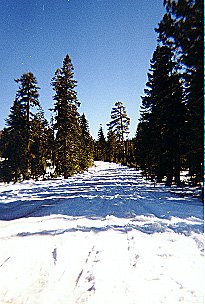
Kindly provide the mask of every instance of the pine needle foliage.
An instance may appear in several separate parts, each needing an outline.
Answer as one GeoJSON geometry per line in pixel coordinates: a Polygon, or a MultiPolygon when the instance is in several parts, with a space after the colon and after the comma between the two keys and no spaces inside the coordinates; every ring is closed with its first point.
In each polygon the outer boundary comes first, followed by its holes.
{"type": "Polygon", "coordinates": [[[78,112],[78,108],[80,104],[77,98],[77,93],[75,90],[77,83],[74,79],[74,69],[69,55],[66,55],[64,59],[62,68],[57,69],[54,77],[51,83],[55,92],[54,98],[54,106],[55,120],[54,127],[56,131],[55,146],[55,157],[56,175],[63,175],[65,179],[72,175],[81,171],[80,162],[81,141],[81,137],[80,116],[78,112]]]}
{"type": "Polygon", "coordinates": [[[4,131],[1,140],[3,142],[2,147],[2,154],[5,160],[1,164],[4,168],[8,168],[6,175],[7,175],[6,179],[7,181],[14,180],[15,182],[21,179],[29,179],[31,172],[31,155],[30,151],[31,139],[31,121],[35,115],[31,109],[34,107],[39,107],[40,105],[38,98],[39,96],[38,90],[37,81],[33,73],[29,72],[30,73],[23,74],[20,78],[15,80],[19,85],[13,105],[11,108],[9,116],[6,121],[7,127],[4,131]]]}
{"type": "Polygon", "coordinates": [[[111,119],[110,123],[107,124],[108,128],[108,132],[113,131],[116,137],[117,145],[117,161],[122,162],[120,163],[126,164],[125,145],[125,141],[126,137],[129,133],[130,118],[128,116],[126,112],[126,108],[125,107],[121,101],[117,101],[111,111],[111,119]]]}
{"type": "Polygon", "coordinates": [[[186,98],[186,116],[185,135],[186,135],[184,143],[186,164],[185,164],[196,183],[203,180],[203,162],[204,156],[203,152],[204,130],[204,101],[204,25],[204,1],[200,0],[182,0],[178,1],[174,0],[164,0],[164,5],[166,9],[166,12],[157,29],[156,30],[158,34],[158,41],[165,45],[171,44],[174,50],[176,59],[179,67],[181,68],[181,75],[184,81],[185,94],[186,98]]]}

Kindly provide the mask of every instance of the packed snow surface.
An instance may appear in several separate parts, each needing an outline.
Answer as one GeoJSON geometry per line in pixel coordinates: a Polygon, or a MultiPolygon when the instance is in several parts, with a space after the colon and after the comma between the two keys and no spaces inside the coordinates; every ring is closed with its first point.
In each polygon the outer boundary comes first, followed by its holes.
{"type": "Polygon", "coordinates": [[[139,172],[116,164],[98,162],[87,172],[76,175],[66,180],[61,179],[42,181],[28,181],[18,184],[0,184],[0,303],[25,304],[78,304],[82,303],[93,304],[146,304],[204,303],[204,292],[203,205],[202,201],[185,194],[180,196],[172,193],[162,185],[154,187],[153,183],[146,181],[139,172]]]}

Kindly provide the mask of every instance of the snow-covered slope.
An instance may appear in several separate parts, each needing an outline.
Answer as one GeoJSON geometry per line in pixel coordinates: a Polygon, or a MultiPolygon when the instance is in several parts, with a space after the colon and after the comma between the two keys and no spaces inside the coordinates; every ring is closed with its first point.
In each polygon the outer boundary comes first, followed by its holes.
{"type": "Polygon", "coordinates": [[[77,175],[66,180],[61,179],[38,182],[29,181],[18,184],[0,185],[0,303],[31,304],[84,303],[131,304],[146,303],[150,304],[169,303],[203,303],[204,264],[203,247],[203,203],[199,200],[185,195],[181,197],[171,193],[163,186],[155,186],[142,178],[139,172],[116,164],[97,162],[95,167],[84,173],[77,175]]]}

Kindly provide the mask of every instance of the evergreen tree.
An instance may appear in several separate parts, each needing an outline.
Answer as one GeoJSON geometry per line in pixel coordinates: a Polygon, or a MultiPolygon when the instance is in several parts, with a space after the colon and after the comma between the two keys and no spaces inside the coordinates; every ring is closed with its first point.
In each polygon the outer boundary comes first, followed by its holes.
{"type": "Polygon", "coordinates": [[[38,94],[39,87],[37,87],[37,81],[33,73],[29,72],[27,73],[22,75],[21,78],[14,80],[19,84],[19,88],[16,94],[16,98],[21,106],[23,108],[24,112],[25,127],[24,136],[26,147],[26,155],[25,155],[27,166],[26,164],[26,169],[24,173],[24,178],[28,178],[31,172],[30,146],[30,140],[31,136],[30,132],[31,124],[31,118],[32,120],[34,114],[31,110],[31,108],[38,106],[39,108],[40,104],[38,99],[39,95],[39,92],[38,94]]]}
{"type": "Polygon", "coordinates": [[[54,120],[53,116],[51,116],[50,127],[50,137],[49,135],[50,140],[49,143],[51,155],[50,162],[50,166],[53,170],[52,175],[54,176],[56,175],[55,168],[56,167],[55,164],[56,155],[55,140],[55,131],[54,120]]]}
{"type": "Polygon", "coordinates": [[[31,171],[30,145],[31,141],[31,118],[33,117],[33,113],[31,111],[31,107],[39,106],[37,81],[33,74],[31,72],[23,74],[20,79],[14,80],[19,84],[19,88],[8,118],[6,121],[8,127],[4,130],[2,140],[3,144],[2,145],[3,149],[2,153],[5,161],[0,165],[4,167],[4,171],[7,176],[8,181],[13,179],[15,182],[21,179],[29,178],[31,171]]]}
{"type": "Polygon", "coordinates": [[[9,116],[5,123],[9,126],[3,130],[1,140],[1,146],[2,156],[4,160],[1,164],[2,180],[9,182],[9,181],[13,180],[16,182],[20,179],[21,175],[26,173],[27,165],[27,160],[26,162],[27,155],[26,132],[26,128],[25,111],[18,99],[15,99],[13,106],[11,108],[9,116]]]}
{"type": "Polygon", "coordinates": [[[85,117],[85,114],[83,113],[80,118],[81,134],[81,151],[80,166],[82,171],[83,171],[89,168],[89,167],[93,165],[94,161],[94,143],[92,138],[89,132],[88,122],[85,117]]]}
{"type": "Polygon", "coordinates": [[[127,139],[125,142],[125,149],[126,161],[126,165],[128,165],[130,167],[136,167],[135,152],[135,138],[131,139],[127,139]]]}
{"type": "Polygon", "coordinates": [[[125,107],[122,102],[118,101],[112,109],[111,112],[111,120],[109,124],[108,125],[109,130],[112,130],[115,134],[117,138],[118,144],[118,152],[119,150],[118,156],[118,160],[125,164],[126,160],[125,153],[125,136],[129,133],[129,129],[130,119],[127,115],[125,107]]]}
{"type": "Polygon", "coordinates": [[[159,35],[159,39],[163,44],[172,43],[172,45],[175,49],[175,55],[178,60],[178,64],[181,64],[186,90],[186,139],[184,143],[186,150],[186,157],[188,161],[187,165],[190,170],[190,174],[196,176],[196,181],[202,180],[202,176],[203,150],[203,115],[204,111],[203,106],[203,91],[204,87],[203,80],[203,73],[204,59],[203,55],[204,51],[204,38],[203,20],[204,4],[202,0],[182,0],[178,1],[164,0],[164,4],[167,11],[159,25],[157,31],[159,35]]]}
{"type": "Polygon", "coordinates": [[[105,161],[107,160],[107,157],[106,153],[107,149],[107,144],[102,127],[102,125],[101,125],[99,130],[98,133],[98,137],[95,147],[95,158],[96,160],[105,161]]]}
{"type": "Polygon", "coordinates": [[[145,89],[146,95],[142,98],[141,119],[137,130],[136,157],[142,167],[148,175],[152,176],[157,175],[158,181],[161,181],[165,175],[167,178],[167,185],[171,185],[172,179],[174,177],[178,184],[180,183],[180,176],[181,144],[182,131],[184,126],[184,113],[183,92],[179,76],[174,71],[175,66],[173,61],[172,52],[170,48],[166,46],[158,46],[153,55],[150,72],[148,75],[147,89],[145,89]]]}
{"type": "Polygon", "coordinates": [[[47,121],[44,117],[44,113],[41,107],[40,109],[37,113],[33,118],[31,122],[31,131],[30,146],[31,168],[31,176],[35,178],[37,178],[45,175],[48,162],[52,157],[52,131],[48,125],[47,121]]]}
{"type": "Polygon", "coordinates": [[[142,170],[143,174],[147,177],[152,177],[153,175],[152,171],[153,167],[156,171],[156,161],[155,157],[156,157],[154,149],[153,139],[154,139],[151,135],[151,131],[149,124],[150,123],[143,118],[142,117],[138,125],[135,140],[135,154],[136,166],[142,170]]]}
{"type": "Polygon", "coordinates": [[[107,136],[107,155],[108,161],[113,162],[117,162],[117,139],[115,134],[113,130],[109,130],[107,136]]]}
{"type": "Polygon", "coordinates": [[[79,119],[78,107],[80,104],[77,99],[77,94],[75,90],[76,82],[73,78],[74,75],[73,70],[73,65],[68,54],[64,59],[62,68],[56,70],[55,76],[52,80],[52,85],[55,92],[54,100],[55,102],[53,111],[55,112],[55,124],[54,126],[56,130],[55,149],[55,161],[56,171],[58,175],[63,174],[64,178],[71,176],[71,175],[80,171],[80,156],[81,130],[80,126],[79,119]]]}

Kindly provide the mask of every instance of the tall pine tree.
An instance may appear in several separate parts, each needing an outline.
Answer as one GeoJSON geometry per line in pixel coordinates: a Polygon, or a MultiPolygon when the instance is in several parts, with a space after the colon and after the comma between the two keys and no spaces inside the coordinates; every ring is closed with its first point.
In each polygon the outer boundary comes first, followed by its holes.
{"type": "Polygon", "coordinates": [[[26,134],[25,138],[26,142],[26,157],[27,165],[26,174],[25,178],[28,178],[31,172],[30,143],[31,135],[30,131],[31,127],[31,118],[32,120],[34,113],[30,110],[34,107],[39,107],[40,105],[38,97],[39,97],[39,93],[38,92],[39,88],[37,85],[37,81],[35,76],[31,72],[27,72],[29,73],[24,74],[18,79],[14,80],[19,84],[19,88],[17,92],[16,97],[24,109],[25,113],[26,128],[25,130],[26,134]]]}
{"type": "Polygon", "coordinates": [[[146,95],[142,98],[141,117],[137,132],[136,145],[136,157],[142,167],[148,175],[152,176],[157,175],[158,181],[161,181],[165,175],[167,178],[167,185],[171,185],[172,180],[174,176],[177,183],[180,183],[181,154],[182,154],[181,148],[182,144],[181,139],[185,120],[184,113],[183,91],[178,74],[174,71],[175,65],[171,49],[167,46],[162,46],[158,45],[151,61],[151,68],[148,76],[147,89],[145,89],[146,95]]]}
{"type": "Polygon", "coordinates": [[[203,118],[204,112],[203,103],[204,81],[203,83],[204,55],[204,30],[203,25],[204,1],[200,0],[182,0],[178,1],[164,0],[164,5],[167,11],[159,25],[157,31],[159,35],[158,40],[165,45],[171,42],[175,50],[175,55],[178,60],[178,64],[181,66],[185,82],[186,92],[186,135],[184,145],[186,151],[187,165],[190,171],[190,175],[195,175],[196,182],[202,179],[203,149],[203,118]]]}
{"type": "Polygon", "coordinates": [[[8,168],[10,178],[17,181],[21,178],[25,179],[30,177],[31,171],[31,155],[30,151],[31,137],[31,121],[34,114],[30,109],[36,106],[40,106],[38,98],[39,94],[38,93],[37,81],[34,75],[30,71],[29,73],[23,74],[20,79],[14,80],[19,84],[19,88],[16,94],[16,97],[10,113],[6,123],[8,127],[4,130],[2,139],[3,143],[3,155],[5,159],[5,163],[1,164],[7,168],[8,168]]]}
{"type": "Polygon", "coordinates": [[[77,99],[77,94],[75,90],[76,84],[77,83],[74,79],[74,69],[69,55],[66,55],[63,61],[63,65],[61,69],[57,69],[54,77],[51,83],[55,92],[54,99],[55,102],[53,111],[55,112],[55,122],[54,126],[56,130],[55,149],[55,163],[57,175],[62,175],[66,178],[80,171],[80,152],[81,134],[81,130],[79,121],[79,117],[78,108],[80,104],[77,99]]]}
{"type": "Polygon", "coordinates": [[[126,136],[129,132],[129,129],[130,119],[127,115],[125,107],[121,101],[117,101],[111,111],[111,120],[109,124],[107,124],[108,126],[109,131],[112,130],[115,134],[117,138],[118,148],[118,161],[122,162],[124,164],[126,163],[125,146],[125,140],[126,136]]]}

